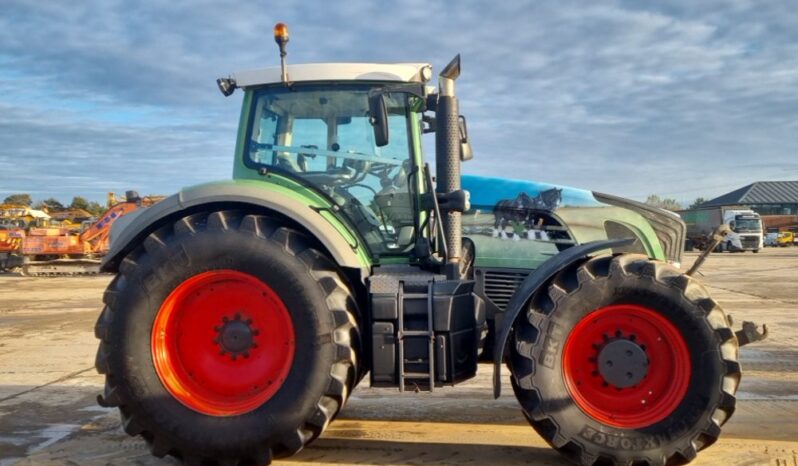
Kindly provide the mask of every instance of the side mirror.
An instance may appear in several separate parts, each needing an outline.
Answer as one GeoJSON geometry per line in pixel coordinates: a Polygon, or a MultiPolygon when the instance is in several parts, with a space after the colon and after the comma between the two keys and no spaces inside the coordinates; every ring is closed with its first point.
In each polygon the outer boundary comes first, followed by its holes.
{"type": "Polygon", "coordinates": [[[379,148],[387,145],[389,141],[389,133],[387,109],[387,105],[383,93],[379,92],[369,96],[369,108],[370,122],[373,127],[375,143],[379,148]]]}
{"type": "Polygon", "coordinates": [[[467,161],[473,159],[473,154],[468,135],[466,120],[464,116],[460,115],[459,119],[460,144],[461,148],[460,155],[461,161],[467,161]]]}

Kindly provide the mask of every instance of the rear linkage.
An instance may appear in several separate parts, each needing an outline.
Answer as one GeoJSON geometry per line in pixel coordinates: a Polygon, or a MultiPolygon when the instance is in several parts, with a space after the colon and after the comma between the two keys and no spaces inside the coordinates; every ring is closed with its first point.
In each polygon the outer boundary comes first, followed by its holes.
{"type": "MultiPolygon", "coordinates": [[[[759,332],[757,324],[750,321],[743,321],[741,330],[736,331],[735,335],[738,341],[739,346],[742,347],[751,343],[763,340],[767,338],[769,334],[766,323],[762,325],[762,333],[759,332]]],[[[698,257],[692,266],[685,274],[689,276],[693,276],[703,264],[707,258],[725,238],[731,230],[727,225],[720,225],[712,235],[712,241],[698,257]]],[[[729,325],[733,327],[733,320],[731,315],[728,315],[729,325]]]]}

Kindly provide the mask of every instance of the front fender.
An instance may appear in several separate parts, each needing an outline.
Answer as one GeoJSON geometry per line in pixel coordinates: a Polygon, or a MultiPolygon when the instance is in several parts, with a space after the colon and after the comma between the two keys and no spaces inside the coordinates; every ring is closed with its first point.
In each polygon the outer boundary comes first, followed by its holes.
{"type": "Polygon", "coordinates": [[[189,188],[167,198],[150,207],[121,218],[112,228],[110,251],[103,259],[101,267],[103,271],[114,272],[125,255],[147,237],[151,232],[184,213],[200,210],[204,205],[213,206],[236,206],[247,205],[271,210],[295,221],[321,242],[339,266],[344,267],[362,269],[368,266],[368,258],[356,239],[341,232],[342,228],[339,221],[338,229],[334,224],[338,221],[331,213],[307,200],[303,200],[288,189],[278,185],[252,181],[226,181],[205,184],[189,188]]]}
{"type": "Polygon", "coordinates": [[[501,390],[501,365],[503,361],[505,348],[514,323],[516,319],[532,296],[561,270],[570,265],[585,259],[592,253],[602,250],[606,250],[631,244],[635,240],[629,237],[623,239],[594,241],[571,247],[544,262],[541,266],[535,269],[521,284],[515,292],[507,305],[501,321],[501,329],[497,334],[494,350],[494,364],[493,385],[494,397],[499,398],[501,390]]]}

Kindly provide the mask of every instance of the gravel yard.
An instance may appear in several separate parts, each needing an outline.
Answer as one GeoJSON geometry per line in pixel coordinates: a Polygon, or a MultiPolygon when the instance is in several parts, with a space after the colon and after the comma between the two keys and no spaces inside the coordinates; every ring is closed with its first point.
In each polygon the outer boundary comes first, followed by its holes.
{"type": "MultiPolygon", "coordinates": [[[[92,330],[99,311],[102,292],[111,278],[107,276],[35,278],[0,274],[0,465],[157,465],[176,464],[175,460],[151,458],[142,440],[127,437],[120,428],[117,412],[99,407],[95,399],[102,389],[102,379],[93,368],[96,342],[92,330]]],[[[274,464],[302,463],[325,464],[501,464],[563,465],[562,459],[541,440],[523,418],[508,383],[501,398],[494,401],[490,388],[491,366],[483,365],[477,378],[459,386],[418,394],[359,386],[338,419],[321,438],[297,456],[274,464]]],[[[769,325],[770,339],[742,349],[743,380],[738,395],[738,409],[718,443],[700,454],[695,464],[798,466],[798,279],[798,248],[766,249],[759,254],[721,254],[710,257],[701,272],[715,299],[733,316],[737,327],[746,319],[769,325]]],[[[687,253],[684,267],[690,266],[697,254],[687,253]]]]}

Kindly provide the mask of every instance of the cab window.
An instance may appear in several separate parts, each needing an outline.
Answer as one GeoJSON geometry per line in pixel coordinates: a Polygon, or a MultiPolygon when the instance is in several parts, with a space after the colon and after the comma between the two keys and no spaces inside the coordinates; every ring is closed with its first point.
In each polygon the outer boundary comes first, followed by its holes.
{"type": "Polygon", "coordinates": [[[401,253],[411,247],[415,238],[413,205],[408,178],[411,171],[412,150],[408,134],[408,124],[417,124],[417,115],[409,110],[407,97],[400,94],[388,98],[390,143],[383,147],[376,147],[368,113],[368,85],[325,86],[317,85],[266,88],[255,93],[246,156],[251,164],[273,167],[301,178],[324,193],[337,204],[366,241],[372,253],[379,255],[401,253]]]}

